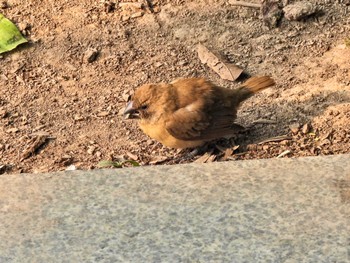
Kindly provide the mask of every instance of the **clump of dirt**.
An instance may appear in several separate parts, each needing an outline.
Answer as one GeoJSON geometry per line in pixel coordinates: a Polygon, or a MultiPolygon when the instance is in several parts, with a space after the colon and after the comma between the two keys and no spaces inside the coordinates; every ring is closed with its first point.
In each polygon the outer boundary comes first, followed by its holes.
{"type": "Polygon", "coordinates": [[[30,1],[8,0],[0,12],[21,26],[30,43],[0,57],[0,173],[63,171],[72,165],[80,169],[94,169],[99,161],[124,159],[135,160],[142,164],[168,164],[197,161],[202,162],[229,160],[348,153],[350,148],[349,134],[350,124],[350,49],[344,42],[350,35],[349,5],[344,1],[309,1],[322,10],[322,15],[310,16],[300,21],[281,20],[277,28],[270,28],[264,24],[259,9],[235,6],[224,0],[208,1],[94,1],[90,0],[74,1],[30,1]],[[128,96],[141,84],[149,82],[168,82],[180,77],[205,77],[220,85],[230,88],[236,87],[240,84],[223,80],[215,73],[200,62],[196,52],[198,42],[220,52],[230,62],[236,64],[252,75],[270,75],[277,81],[277,86],[269,89],[248,100],[240,109],[238,122],[248,127],[255,123],[249,131],[229,140],[219,140],[204,157],[181,158],[185,153],[163,147],[140,132],[135,121],[123,119],[121,115],[128,96]]]}

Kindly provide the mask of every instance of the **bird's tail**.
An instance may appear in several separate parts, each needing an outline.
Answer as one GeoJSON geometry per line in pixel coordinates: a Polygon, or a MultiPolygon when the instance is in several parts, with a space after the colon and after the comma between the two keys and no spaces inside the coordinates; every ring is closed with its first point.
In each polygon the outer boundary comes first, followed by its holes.
{"type": "Polygon", "coordinates": [[[243,84],[239,89],[239,93],[240,101],[247,99],[256,93],[271,86],[275,85],[275,82],[271,77],[267,76],[260,76],[258,77],[252,77],[250,78],[245,82],[243,84]]]}

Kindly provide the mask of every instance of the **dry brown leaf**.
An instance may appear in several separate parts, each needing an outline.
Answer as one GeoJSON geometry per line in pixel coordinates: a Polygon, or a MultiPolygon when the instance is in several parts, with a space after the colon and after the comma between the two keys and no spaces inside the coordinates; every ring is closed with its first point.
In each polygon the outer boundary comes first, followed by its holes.
{"type": "Polygon", "coordinates": [[[199,44],[197,48],[197,50],[199,58],[203,64],[206,64],[213,70],[223,79],[229,80],[232,81],[236,80],[241,74],[244,71],[235,65],[230,63],[224,62],[224,60],[220,58],[208,49],[203,45],[199,44]]]}
{"type": "Polygon", "coordinates": [[[149,163],[150,165],[159,164],[164,162],[168,160],[168,157],[162,156],[157,156],[153,158],[149,163]]]}
{"type": "Polygon", "coordinates": [[[196,163],[203,163],[207,162],[207,161],[210,157],[211,155],[209,153],[205,153],[205,154],[194,161],[196,163]]]}
{"type": "Polygon", "coordinates": [[[126,154],[130,159],[135,161],[139,159],[140,158],[136,155],[130,152],[126,152],[126,154]]]}
{"type": "Polygon", "coordinates": [[[216,155],[212,155],[207,159],[206,163],[214,162],[215,161],[217,156],[216,155]]]}
{"type": "Polygon", "coordinates": [[[31,139],[30,145],[26,148],[22,154],[21,158],[21,162],[22,161],[30,157],[35,154],[36,151],[41,147],[48,141],[48,137],[46,136],[41,136],[31,139]]]}

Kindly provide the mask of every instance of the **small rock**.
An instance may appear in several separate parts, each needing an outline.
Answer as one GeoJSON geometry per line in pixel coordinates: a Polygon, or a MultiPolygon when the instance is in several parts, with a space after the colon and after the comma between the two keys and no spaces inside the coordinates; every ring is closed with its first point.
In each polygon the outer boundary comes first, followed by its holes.
{"type": "Polygon", "coordinates": [[[153,65],[157,68],[158,68],[162,66],[164,64],[160,62],[157,62],[153,65]]]}
{"type": "Polygon", "coordinates": [[[6,110],[0,110],[0,118],[4,118],[8,117],[9,114],[8,113],[6,110]]]}
{"type": "Polygon", "coordinates": [[[155,144],[154,143],[154,141],[150,139],[146,141],[146,144],[151,145],[155,144]]]}
{"type": "Polygon", "coordinates": [[[19,132],[19,129],[17,128],[11,128],[7,130],[6,129],[6,133],[15,133],[19,132]]]}
{"type": "Polygon", "coordinates": [[[144,7],[143,4],[144,3],[134,2],[124,2],[126,3],[121,2],[120,4],[119,2],[119,6],[124,10],[129,10],[142,9],[144,7]]]}
{"type": "Polygon", "coordinates": [[[81,121],[85,119],[83,117],[79,115],[75,115],[74,118],[75,121],[81,121]]]}
{"type": "Polygon", "coordinates": [[[123,15],[121,19],[123,22],[124,22],[130,19],[130,16],[126,15],[123,15]]]}
{"type": "Polygon", "coordinates": [[[317,143],[318,146],[330,145],[331,143],[332,142],[328,139],[325,139],[317,143]]]}
{"type": "Polygon", "coordinates": [[[96,116],[101,117],[105,117],[109,115],[109,112],[107,111],[102,111],[96,114],[98,115],[96,116]]]}
{"type": "Polygon", "coordinates": [[[281,19],[283,15],[283,13],[279,5],[279,1],[277,0],[264,0],[262,1],[261,10],[262,15],[265,23],[269,28],[273,28],[277,27],[279,22],[281,19]]]}
{"type": "Polygon", "coordinates": [[[154,6],[156,7],[153,7],[153,12],[155,13],[159,13],[161,10],[162,9],[158,6],[154,6]]]}
{"type": "Polygon", "coordinates": [[[265,151],[269,150],[270,146],[268,145],[264,145],[263,144],[262,149],[265,151]]]}
{"type": "Polygon", "coordinates": [[[97,60],[98,55],[99,57],[100,52],[96,49],[88,49],[85,53],[84,58],[85,56],[85,60],[89,63],[91,63],[97,60]]]}
{"type": "Polygon", "coordinates": [[[19,30],[22,31],[22,32],[27,30],[30,29],[31,26],[27,23],[23,22],[19,22],[17,25],[19,30]]]}
{"type": "Polygon", "coordinates": [[[0,8],[3,9],[7,9],[9,6],[7,2],[5,1],[1,1],[0,4],[0,8]]]}
{"type": "Polygon", "coordinates": [[[179,67],[180,66],[184,66],[188,65],[188,62],[186,61],[182,61],[184,60],[178,62],[179,67]]]}
{"type": "Polygon", "coordinates": [[[290,145],[290,141],[286,140],[284,140],[279,143],[282,145],[290,146],[288,145],[290,145]]]}
{"type": "Polygon", "coordinates": [[[300,124],[298,123],[294,123],[289,126],[289,127],[293,134],[297,134],[298,133],[300,128],[300,124]]]}
{"type": "Polygon", "coordinates": [[[115,3],[110,1],[106,2],[104,4],[104,9],[106,13],[110,13],[114,11],[115,9],[115,3]]]}
{"type": "Polygon", "coordinates": [[[282,0],[282,6],[285,6],[289,4],[289,0],[282,0]]]}
{"type": "Polygon", "coordinates": [[[137,13],[133,13],[131,16],[131,18],[135,18],[142,17],[144,13],[145,12],[135,12],[137,13]]]}
{"type": "Polygon", "coordinates": [[[69,166],[64,170],[68,171],[72,171],[77,170],[77,167],[75,165],[71,165],[69,166]]]}
{"type": "Polygon", "coordinates": [[[27,23],[23,22],[19,22],[17,25],[19,30],[20,30],[20,31],[24,36],[28,36],[30,33],[31,25],[27,23]]]}
{"type": "Polygon", "coordinates": [[[293,4],[288,5],[283,8],[285,18],[291,21],[300,20],[311,15],[316,13],[320,11],[320,8],[316,5],[308,1],[300,1],[302,2],[297,2],[293,4]]]}
{"type": "Polygon", "coordinates": [[[87,153],[91,155],[93,155],[96,149],[96,147],[94,146],[88,146],[88,148],[87,153]]]}
{"type": "Polygon", "coordinates": [[[302,132],[303,134],[307,134],[310,130],[310,125],[306,123],[307,124],[304,124],[302,128],[302,132]]]}

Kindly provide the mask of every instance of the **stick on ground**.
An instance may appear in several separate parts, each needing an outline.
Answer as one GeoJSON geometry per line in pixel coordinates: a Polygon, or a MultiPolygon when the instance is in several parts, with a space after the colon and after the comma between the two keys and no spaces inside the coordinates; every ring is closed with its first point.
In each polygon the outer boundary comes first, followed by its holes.
{"type": "Polygon", "coordinates": [[[229,3],[229,4],[237,6],[242,6],[246,7],[259,8],[261,7],[261,4],[253,3],[246,2],[244,1],[230,0],[229,3]]]}

